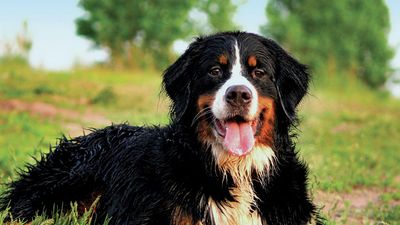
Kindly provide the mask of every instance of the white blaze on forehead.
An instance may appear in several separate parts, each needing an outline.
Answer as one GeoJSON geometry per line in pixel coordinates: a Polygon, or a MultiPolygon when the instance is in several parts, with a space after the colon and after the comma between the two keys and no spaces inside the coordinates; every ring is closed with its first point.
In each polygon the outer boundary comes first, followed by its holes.
{"type": "Polygon", "coordinates": [[[236,41],[234,48],[235,46],[235,61],[232,67],[231,75],[231,79],[228,80],[228,81],[232,79],[232,78],[236,78],[238,81],[242,78],[245,78],[242,75],[242,70],[241,59],[239,50],[237,42],[236,41]]]}
{"type": "Polygon", "coordinates": [[[217,119],[225,119],[228,115],[228,107],[225,98],[226,91],[229,87],[233,86],[240,85],[246,86],[250,90],[253,97],[249,107],[249,109],[247,117],[252,118],[254,117],[257,111],[258,97],[257,92],[255,88],[246,77],[243,76],[243,68],[241,62],[242,62],[239,49],[237,41],[234,45],[235,53],[235,61],[232,67],[231,73],[231,77],[227,80],[217,92],[212,108],[213,113],[217,119]]]}

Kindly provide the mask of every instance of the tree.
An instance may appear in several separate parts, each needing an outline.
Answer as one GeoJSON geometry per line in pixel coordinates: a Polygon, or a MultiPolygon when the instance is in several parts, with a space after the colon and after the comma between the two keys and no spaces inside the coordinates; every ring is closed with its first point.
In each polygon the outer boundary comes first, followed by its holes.
{"type": "Polygon", "coordinates": [[[173,59],[172,45],[174,41],[181,38],[185,38],[194,33],[197,28],[196,26],[197,22],[190,17],[190,13],[195,9],[204,13],[208,16],[209,25],[212,30],[222,30],[234,28],[234,25],[230,20],[235,10],[235,7],[230,0],[190,0],[186,1],[174,0],[154,0],[150,1],[142,0],[81,0],[78,5],[86,11],[85,15],[77,19],[77,33],[93,41],[95,46],[107,48],[114,63],[116,63],[126,60],[130,61],[135,60],[140,61],[140,56],[146,57],[150,55],[154,63],[159,67],[163,67],[173,59]]]}
{"type": "Polygon", "coordinates": [[[388,44],[387,37],[389,30],[389,12],[383,0],[345,0],[331,1],[309,0],[270,0],[266,9],[268,24],[262,27],[262,33],[270,35],[291,50],[316,71],[326,71],[331,74],[344,73],[360,77],[364,82],[373,87],[381,86],[386,80],[389,67],[389,62],[394,53],[388,44]]]}

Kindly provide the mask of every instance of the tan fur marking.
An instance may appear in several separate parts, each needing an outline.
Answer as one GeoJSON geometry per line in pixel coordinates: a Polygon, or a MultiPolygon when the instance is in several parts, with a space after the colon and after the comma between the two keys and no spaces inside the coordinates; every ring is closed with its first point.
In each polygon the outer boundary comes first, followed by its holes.
{"type": "Polygon", "coordinates": [[[197,102],[198,110],[199,111],[203,110],[206,107],[211,107],[212,104],[214,100],[214,96],[210,95],[201,95],[198,100],[197,102]]]}
{"type": "Polygon", "coordinates": [[[272,98],[264,97],[259,97],[258,104],[258,115],[262,111],[264,111],[263,116],[262,126],[256,139],[256,144],[259,144],[269,146],[273,146],[273,133],[275,122],[275,104],[273,99],[272,98]]]}
{"type": "Polygon", "coordinates": [[[225,56],[227,55],[220,55],[218,58],[219,63],[223,65],[227,65],[228,61],[227,57],[225,56]]]}
{"type": "MultiPolygon", "coordinates": [[[[208,95],[203,95],[201,96],[200,96],[197,102],[197,115],[196,115],[198,122],[198,138],[204,143],[208,142],[206,141],[213,138],[212,135],[213,135],[210,129],[210,125],[207,123],[206,118],[211,115],[208,115],[206,110],[212,110],[206,108],[211,106],[214,100],[214,96],[208,95]]],[[[208,112],[208,113],[212,113],[210,112],[208,112]]]]}
{"type": "MultiPolygon", "coordinates": [[[[272,98],[264,97],[259,97],[257,116],[263,111],[263,125],[260,130],[260,134],[256,137],[256,141],[254,149],[248,155],[240,157],[232,156],[229,152],[225,150],[221,143],[223,143],[223,139],[214,135],[211,127],[205,119],[206,116],[201,116],[199,120],[198,133],[199,140],[208,145],[210,145],[218,166],[221,171],[226,174],[228,173],[232,176],[234,180],[239,181],[245,179],[250,180],[252,169],[255,169],[260,176],[262,176],[265,170],[271,169],[270,165],[274,157],[274,151],[269,147],[273,146],[273,133],[275,116],[274,101],[272,98]]],[[[214,99],[214,97],[210,95],[204,95],[199,97],[198,102],[198,112],[200,113],[207,107],[211,106],[214,99]]]]}
{"type": "MultiPolygon", "coordinates": [[[[82,215],[90,209],[93,205],[93,204],[96,200],[97,199],[101,197],[101,192],[96,191],[92,193],[91,193],[89,197],[78,202],[77,210],[79,215],[82,215]]],[[[93,210],[95,213],[96,209],[96,205],[95,204],[93,210]]]]}
{"type": "Polygon", "coordinates": [[[256,57],[252,55],[253,56],[249,56],[248,61],[248,65],[251,67],[256,67],[257,63],[257,61],[256,57]]]}
{"type": "MultiPolygon", "coordinates": [[[[274,119],[275,115],[274,110],[274,102],[272,98],[260,97],[258,103],[258,115],[263,112],[263,125],[256,140],[255,146],[249,154],[241,157],[234,156],[224,149],[223,144],[223,139],[215,135],[213,130],[206,120],[206,115],[199,118],[198,130],[199,140],[205,144],[211,146],[211,150],[214,156],[218,168],[225,176],[230,175],[234,182],[234,186],[230,191],[231,195],[235,197],[235,201],[229,202],[217,203],[211,197],[209,200],[209,211],[212,218],[216,224],[226,224],[261,225],[263,222],[256,211],[251,212],[252,203],[257,199],[253,189],[253,179],[257,179],[263,177],[272,170],[275,160],[275,154],[271,147],[273,138],[274,119]],[[255,171],[256,177],[252,176],[255,171]]],[[[211,106],[214,100],[213,96],[205,95],[199,98],[197,102],[198,109],[198,113],[211,106]]]]}
{"type": "Polygon", "coordinates": [[[183,211],[180,207],[176,207],[173,214],[171,224],[178,225],[202,225],[202,222],[200,221],[193,221],[193,218],[188,215],[188,214],[183,212],[183,211]]]}
{"type": "Polygon", "coordinates": [[[273,151],[270,147],[264,146],[255,146],[251,152],[248,155],[239,157],[233,156],[227,151],[223,149],[223,147],[217,144],[212,147],[213,154],[217,161],[218,166],[224,174],[229,173],[232,177],[235,183],[241,183],[245,181],[251,180],[252,169],[261,177],[267,172],[271,169],[274,161],[275,155],[273,151]]]}

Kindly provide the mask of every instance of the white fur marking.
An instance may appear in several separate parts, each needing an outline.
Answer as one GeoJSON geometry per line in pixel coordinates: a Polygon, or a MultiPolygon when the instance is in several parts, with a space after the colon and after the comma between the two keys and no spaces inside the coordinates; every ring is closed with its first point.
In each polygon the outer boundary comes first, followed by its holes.
{"type": "MultiPolygon", "coordinates": [[[[225,151],[220,137],[216,133],[216,140],[208,140],[208,144],[211,146],[211,150],[216,160],[217,169],[221,170],[224,176],[230,175],[235,183],[234,187],[230,191],[231,195],[234,196],[236,201],[228,202],[217,202],[210,197],[208,201],[211,218],[217,224],[238,225],[261,225],[263,222],[256,210],[251,212],[252,204],[257,198],[253,189],[253,179],[263,179],[269,175],[273,169],[275,161],[275,155],[272,149],[268,146],[255,146],[250,154],[240,157],[232,156],[229,152],[225,151]],[[256,178],[252,175],[253,170],[256,174],[256,178]]],[[[230,87],[236,85],[243,85],[251,90],[253,98],[250,104],[248,114],[246,119],[253,119],[257,116],[258,102],[258,96],[257,91],[248,79],[243,76],[242,66],[240,56],[240,52],[236,41],[235,48],[235,53],[236,59],[232,67],[231,76],[222,86],[217,92],[212,107],[212,111],[215,117],[222,120],[227,118],[228,108],[225,98],[226,90],[230,87]]]]}
{"type": "Polygon", "coordinates": [[[255,171],[257,175],[256,179],[262,179],[269,176],[275,162],[275,155],[271,147],[261,146],[254,147],[251,154],[241,157],[233,157],[228,153],[216,145],[212,145],[212,151],[216,159],[218,167],[225,175],[229,173],[232,177],[236,186],[229,191],[234,196],[236,201],[230,202],[224,202],[219,204],[211,198],[209,199],[209,203],[211,218],[214,220],[215,224],[234,224],[245,225],[249,224],[254,225],[262,224],[260,217],[256,211],[252,213],[250,212],[252,203],[257,199],[253,189],[252,171],[255,171]]]}
{"type": "Polygon", "coordinates": [[[235,48],[235,55],[236,59],[232,67],[231,76],[216,93],[215,101],[213,102],[212,109],[213,113],[217,119],[224,119],[228,117],[227,112],[228,112],[227,107],[228,107],[225,100],[225,94],[228,88],[232,86],[239,85],[243,85],[250,89],[253,97],[249,108],[248,115],[248,119],[252,119],[256,116],[258,100],[258,95],[254,85],[251,84],[249,80],[245,78],[242,74],[242,67],[240,54],[237,42],[236,41],[235,48]]]}

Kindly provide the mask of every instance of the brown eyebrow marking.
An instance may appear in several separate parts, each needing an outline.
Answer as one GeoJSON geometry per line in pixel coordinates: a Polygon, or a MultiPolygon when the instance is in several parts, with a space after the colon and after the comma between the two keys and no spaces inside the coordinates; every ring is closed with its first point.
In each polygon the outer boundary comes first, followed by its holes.
{"type": "Polygon", "coordinates": [[[219,56],[218,59],[219,63],[225,65],[227,65],[228,60],[226,55],[223,54],[219,56]]]}
{"type": "Polygon", "coordinates": [[[257,61],[255,56],[254,55],[250,55],[252,56],[249,56],[248,61],[248,65],[252,67],[255,67],[257,65],[257,61]]]}

